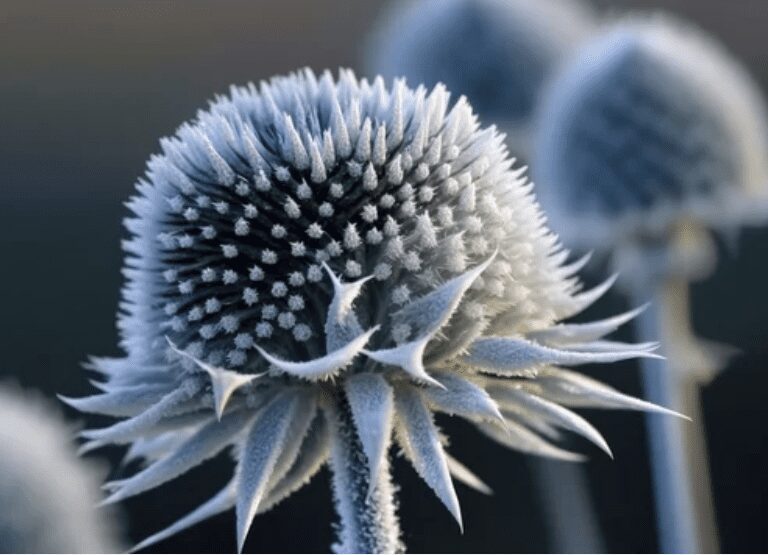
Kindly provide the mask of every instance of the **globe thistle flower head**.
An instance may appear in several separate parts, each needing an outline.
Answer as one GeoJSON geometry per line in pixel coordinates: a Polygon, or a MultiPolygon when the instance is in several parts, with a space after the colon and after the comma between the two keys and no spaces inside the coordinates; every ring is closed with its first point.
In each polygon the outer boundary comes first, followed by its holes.
{"type": "Polygon", "coordinates": [[[372,72],[388,77],[406,76],[410,81],[432,85],[442,82],[454,93],[466,95],[485,124],[495,123],[506,133],[514,153],[527,153],[529,123],[543,86],[563,58],[591,32],[594,16],[584,4],[571,0],[405,0],[394,4],[374,32],[368,48],[367,65],[372,72]]]}
{"type": "Polygon", "coordinates": [[[608,450],[597,430],[562,405],[664,410],[557,367],[651,355],[654,345],[626,345],[600,339],[637,313],[585,325],[559,324],[596,300],[612,281],[585,292],[575,275],[583,262],[564,264],[568,256],[548,229],[521,171],[513,169],[500,135],[492,128],[481,128],[464,98],[452,105],[444,87],[409,89],[401,79],[388,88],[382,79],[358,80],[349,70],[317,77],[309,70],[246,87],[235,87],[162,143],[163,154],[152,157],[129,208],[125,287],[119,320],[125,359],[95,359],[91,366],[106,377],[100,394],[66,401],[81,410],[126,418],[111,427],[84,432],[86,450],[110,443],[131,445],[130,454],[149,463],[140,473],[108,484],[113,503],[167,482],[230,446],[238,465],[234,478],[216,497],[138,546],[142,548],[234,505],[240,550],[254,516],[272,507],[308,481],[327,460],[334,470],[334,492],[342,522],[337,550],[390,551],[400,548],[386,456],[393,438],[424,480],[460,522],[462,518],[450,475],[481,488],[481,482],[445,452],[447,441],[431,421],[434,410],[466,417],[500,443],[521,451],[571,460],[580,457],[553,444],[558,426],[581,434],[608,450]]]}
{"type": "Polygon", "coordinates": [[[3,385],[0,389],[0,501],[4,509],[0,515],[0,552],[11,553],[77,552],[82,553],[119,551],[120,545],[116,538],[116,527],[111,514],[96,510],[95,506],[100,497],[98,468],[77,458],[74,447],[70,442],[71,431],[60,416],[38,396],[13,385],[3,385]]]}
{"type": "Polygon", "coordinates": [[[556,229],[574,245],[597,250],[640,240],[669,241],[679,223],[686,222],[706,228],[731,228],[765,215],[768,192],[767,140],[764,102],[750,76],[714,40],[687,25],[660,15],[649,17],[634,16],[610,26],[583,49],[554,81],[540,111],[533,168],[540,199],[556,229]]]}

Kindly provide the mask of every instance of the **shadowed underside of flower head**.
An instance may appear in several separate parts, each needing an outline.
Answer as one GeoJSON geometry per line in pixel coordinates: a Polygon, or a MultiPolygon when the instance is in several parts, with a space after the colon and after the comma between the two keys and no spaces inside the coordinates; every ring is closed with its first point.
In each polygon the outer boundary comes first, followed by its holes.
{"type": "Polygon", "coordinates": [[[388,453],[393,441],[460,523],[461,516],[451,476],[483,490],[488,487],[446,452],[447,441],[432,421],[433,412],[465,417],[494,440],[523,452],[571,460],[581,457],[556,446],[562,430],[578,433],[610,452],[600,433],[566,406],[666,410],[625,395],[563,367],[653,355],[654,344],[628,345],[603,339],[637,311],[590,324],[561,324],[597,300],[613,280],[585,293],[575,275],[585,261],[565,264],[568,255],[549,231],[521,171],[515,170],[495,129],[481,129],[464,99],[450,109],[444,88],[410,90],[403,81],[358,80],[347,70],[335,78],[306,71],[232,91],[162,142],[163,153],[150,159],[147,175],[129,205],[125,290],[119,320],[125,359],[94,359],[92,367],[105,376],[99,395],[66,401],[83,411],[124,418],[108,428],[84,432],[86,450],[108,444],[130,445],[128,457],[145,459],[146,467],[135,475],[107,484],[111,503],[134,496],[171,480],[229,447],[238,464],[233,480],[207,503],[136,547],[145,547],[217,513],[235,506],[240,550],[255,514],[268,510],[302,486],[332,457],[337,501],[351,479],[366,487],[364,514],[352,514],[342,498],[338,504],[343,524],[336,550],[399,550],[399,533],[371,535],[370,520],[396,530],[396,517],[373,510],[389,494],[388,453]],[[358,446],[369,477],[338,469],[340,444],[358,446]],[[344,417],[354,427],[356,439],[343,430],[344,417]]]}

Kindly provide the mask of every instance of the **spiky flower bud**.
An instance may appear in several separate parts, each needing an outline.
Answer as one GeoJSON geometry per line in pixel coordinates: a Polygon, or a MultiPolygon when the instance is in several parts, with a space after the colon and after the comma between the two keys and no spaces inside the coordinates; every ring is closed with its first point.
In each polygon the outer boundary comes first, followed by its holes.
{"type": "Polygon", "coordinates": [[[573,244],[591,249],[612,248],[623,243],[667,238],[681,221],[692,221],[707,227],[737,226],[755,215],[768,213],[768,134],[764,101],[747,72],[710,38],[687,25],[662,16],[646,17],[635,16],[610,26],[583,49],[551,85],[549,98],[543,102],[533,167],[540,199],[554,226],[573,244]]]}
{"type": "Polygon", "coordinates": [[[234,478],[213,500],[140,545],[144,546],[235,505],[240,549],[252,520],[303,485],[330,457],[341,524],[339,551],[392,551],[400,547],[387,458],[391,436],[458,521],[461,517],[450,474],[478,485],[477,479],[445,453],[446,442],[431,420],[433,410],[463,416],[504,445],[526,452],[568,459],[579,457],[549,443],[554,426],[581,433],[607,449],[599,433],[562,405],[658,409],[572,372],[554,367],[648,356],[653,345],[625,345],[599,340],[635,313],[587,325],[557,324],[591,304],[611,283],[583,293],[575,276],[582,263],[564,265],[567,256],[548,229],[521,171],[512,170],[502,139],[493,128],[480,128],[468,104],[461,99],[451,110],[444,87],[410,89],[397,80],[390,90],[381,78],[358,81],[350,71],[318,78],[309,70],[244,88],[234,88],[162,144],[163,154],[150,158],[147,175],[129,205],[135,216],[125,221],[132,237],[125,243],[127,283],[119,321],[126,358],[94,361],[94,367],[105,375],[104,393],[69,402],[81,410],[128,418],[106,429],[86,431],[87,448],[111,443],[143,446],[162,436],[163,450],[155,449],[152,464],[134,476],[109,484],[115,502],[165,483],[231,445],[240,464],[234,478]]]}
{"type": "Polygon", "coordinates": [[[515,154],[527,154],[529,126],[544,84],[566,56],[589,35],[594,25],[594,16],[584,3],[573,0],[402,0],[393,5],[383,16],[368,45],[367,64],[370,71],[386,78],[404,76],[411,82],[432,86],[442,81],[454,94],[466,95],[485,124],[495,123],[505,132],[515,154]]]}
{"type": "Polygon", "coordinates": [[[112,516],[95,508],[100,498],[98,468],[77,458],[71,439],[71,432],[58,414],[37,394],[25,391],[16,386],[3,385],[0,389],[0,519],[0,553],[76,553],[115,552],[121,550],[112,516]]]}

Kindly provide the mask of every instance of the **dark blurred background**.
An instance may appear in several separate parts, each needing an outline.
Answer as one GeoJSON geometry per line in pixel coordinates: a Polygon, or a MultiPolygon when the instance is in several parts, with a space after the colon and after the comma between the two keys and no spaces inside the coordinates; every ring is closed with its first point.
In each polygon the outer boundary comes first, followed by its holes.
{"type": "MultiPolygon", "coordinates": [[[[158,141],[232,83],[242,83],[308,66],[318,70],[348,66],[361,70],[362,44],[384,1],[330,1],[52,1],[0,1],[0,354],[0,375],[50,394],[80,395],[92,392],[80,365],[88,354],[117,355],[115,317],[119,294],[123,206],[150,153],[158,151],[158,141]]],[[[744,232],[737,255],[722,251],[718,273],[693,288],[695,325],[702,336],[735,345],[743,352],[703,393],[718,519],[723,551],[767,551],[768,539],[768,297],[763,292],[768,279],[768,229],[744,232]]],[[[541,510],[530,479],[527,457],[504,450],[460,424],[441,421],[453,439],[454,451],[496,490],[489,498],[459,486],[466,528],[462,537],[448,514],[410,468],[397,464],[403,527],[410,552],[545,551],[549,548],[541,510]]],[[[587,468],[608,551],[657,551],[643,418],[635,413],[588,414],[613,446],[615,462],[593,450],[587,468]]],[[[660,8],[689,18],[723,40],[768,89],[767,0],[708,0],[602,1],[597,5],[606,12],[628,8],[660,8]]],[[[326,471],[301,492],[254,523],[246,549],[261,552],[326,552],[331,542],[333,513],[326,471]]],[[[208,497],[229,471],[224,458],[182,479],[125,503],[128,535],[133,542],[171,522],[208,497]]],[[[230,551],[234,549],[234,516],[228,512],[157,546],[158,551],[230,551]]],[[[630,393],[641,394],[634,363],[594,370],[600,378],[630,393]]],[[[602,315],[623,307],[623,300],[614,295],[601,302],[592,315],[602,315]]],[[[119,460],[119,451],[104,451],[101,456],[119,460]]]]}

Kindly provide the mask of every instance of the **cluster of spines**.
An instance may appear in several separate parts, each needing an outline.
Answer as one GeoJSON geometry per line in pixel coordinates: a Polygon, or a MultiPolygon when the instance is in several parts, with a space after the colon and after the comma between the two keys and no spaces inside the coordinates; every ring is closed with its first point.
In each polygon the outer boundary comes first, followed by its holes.
{"type": "MultiPolygon", "coordinates": [[[[414,107],[408,115],[403,108],[405,85],[397,81],[391,96],[392,121],[379,121],[373,113],[361,122],[360,103],[350,102],[345,123],[338,99],[334,100],[330,128],[313,137],[305,125],[301,134],[291,117],[277,107],[280,86],[274,82],[260,88],[263,106],[271,103],[274,126],[255,126],[243,115],[254,100],[245,89],[233,89],[233,100],[220,100],[193,125],[182,126],[176,139],[163,140],[164,156],[153,157],[149,165],[149,184],[143,181],[138,189],[161,187],[166,211],[154,239],[162,281],[160,296],[165,323],[161,326],[190,352],[215,364],[244,365],[254,344],[287,335],[300,344],[317,336],[318,322],[312,320],[312,311],[326,304],[321,265],[328,262],[349,278],[370,275],[380,283],[394,282],[383,290],[392,306],[405,304],[414,294],[464,270],[472,260],[487,255],[510,232],[488,222],[511,224],[511,206],[500,207],[492,186],[499,175],[486,175],[491,162],[478,154],[486,141],[494,141],[501,156],[500,138],[487,135],[473,138],[476,144],[463,144],[469,135],[462,129],[477,129],[469,108],[462,100],[446,115],[447,93],[439,86],[428,97],[424,88],[412,93],[414,107]]],[[[527,293],[498,274],[478,281],[474,288],[500,300],[508,293],[517,298],[527,293]]],[[[466,309],[476,317],[483,317],[482,305],[469,303],[466,309]]],[[[405,340],[408,334],[401,326],[392,336],[397,343],[405,340]]],[[[280,100],[294,109],[303,102],[301,97],[280,100]]],[[[384,98],[379,78],[368,89],[384,98]]],[[[141,203],[134,200],[131,208],[142,217],[141,203]]]]}

